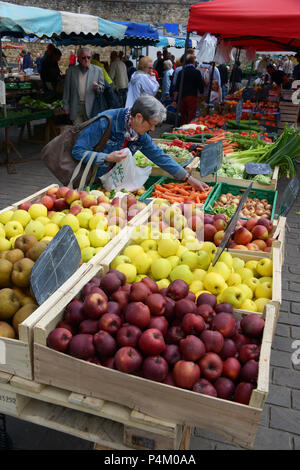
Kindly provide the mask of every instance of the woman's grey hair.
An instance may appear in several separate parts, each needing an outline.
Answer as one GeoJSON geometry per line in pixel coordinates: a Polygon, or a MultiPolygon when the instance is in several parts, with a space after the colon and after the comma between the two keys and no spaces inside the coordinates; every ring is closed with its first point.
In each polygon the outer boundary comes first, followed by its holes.
{"type": "Polygon", "coordinates": [[[154,97],[150,95],[145,94],[136,99],[131,109],[131,114],[134,118],[134,116],[139,113],[144,117],[144,119],[150,122],[153,121],[158,121],[158,123],[163,122],[166,118],[167,113],[165,108],[161,102],[154,97]]]}
{"type": "Polygon", "coordinates": [[[168,59],[169,60],[164,61],[164,68],[167,70],[171,69],[173,66],[173,65],[172,61],[168,59]]]}

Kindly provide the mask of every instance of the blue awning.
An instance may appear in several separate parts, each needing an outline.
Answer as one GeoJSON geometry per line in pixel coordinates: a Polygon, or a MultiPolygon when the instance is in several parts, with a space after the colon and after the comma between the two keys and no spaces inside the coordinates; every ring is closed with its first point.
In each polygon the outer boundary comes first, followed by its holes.
{"type": "MultiPolygon", "coordinates": [[[[174,37],[170,36],[159,36],[159,41],[156,45],[156,47],[169,47],[184,48],[185,46],[185,38],[174,37]]],[[[193,48],[197,48],[198,41],[195,39],[189,39],[189,47],[193,48]]]]}
{"type": "Polygon", "coordinates": [[[39,38],[45,37],[50,38],[67,38],[74,35],[84,38],[94,37],[105,38],[111,38],[119,40],[123,39],[126,31],[126,26],[115,22],[108,21],[96,16],[62,11],[17,5],[0,1],[0,36],[14,36],[14,37],[35,36],[39,38]]]}

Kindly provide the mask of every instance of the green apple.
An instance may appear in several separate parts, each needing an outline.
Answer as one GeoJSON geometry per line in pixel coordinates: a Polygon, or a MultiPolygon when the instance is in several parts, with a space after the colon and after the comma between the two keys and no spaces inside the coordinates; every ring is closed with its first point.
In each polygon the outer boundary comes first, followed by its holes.
{"type": "Polygon", "coordinates": [[[14,211],[12,210],[7,210],[3,212],[0,212],[0,222],[4,225],[9,221],[11,220],[14,214],[14,211]]]}
{"type": "Polygon", "coordinates": [[[47,217],[47,213],[48,213],[47,207],[42,204],[34,203],[28,208],[28,212],[31,218],[31,219],[35,219],[38,217],[47,217]]]}
{"type": "Polygon", "coordinates": [[[255,304],[256,304],[257,312],[262,313],[264,312],[265,305],[267,305],[270,301],[270,299],[266,298],[259,298],[254,300],[255,304]]]}
{"type": "Polygon", "coordinates": [[[209,272],[211,273],[207,273],[203,280],[203,283],[204,289],[208,290],[211,294],[217,295],[223,291],[225,286],[225,281],[222,275],[216,272],[209,272]]]}
{"type": "Polygon", "coordinates": [[[65,214],[61,212],[55,212],[50,218],[50,220],[51,222],[57,224],[58,226],[60,221],[65,215],[65,214]]]}
{"type": "Polygon", "coordinates": [[[21,235],[16,235],[18,236],[14,236],[10,238],[11,246],[12,249],[16,248],[15,247],[15,243],[16,239],[21,235]]]}
{"type": "Polygon", "coordinates": [[[177,229],[173,227],[167,227],[162,231],[161,236],[162,239],[179,239],[179,233],[177,229]]]}
{"type": "Polygon", "coordinates": [[[240,274],[233,272],[235,273],[230,273],[230,274],[226,282],[227,282],[228,286],[237,286],[242,283],[242,280],[240,274]]]}
{"type": "Polygon", "coordinates": [[[75,234],[79,230],[80,226],[80,225],[76,215],[70,214],[66,214],[64,218],[59,222],[60,227],[62,227],[66,225],[69,225],[75,234]]]}
{"type": "Polygon", "coordinates": [[[116,269],[120,272],[124,274],[126,278],[126,282],[129,283],[134,283],[136,280],[137,272],[136,268],[133,264],[127,263],[122,263],[118,264],[116,269]]]}
{"type": "Polygon", "coordinates": [[[264,282],[268,282],[273,283],[273,278],[271,277],[264,276],[266,277],[262,277],[258,279],[258,282],[262,283],[264,282]]]}
{"type": "Polygon", "coordinates": [[[170,284],[170,280],[168,279],[161,279],[157,281],[156,280],[157,285],[159,289],[159,290],[165,288],[167,288],[170,284]]]}
{"type": "Polygon", "coordinates": [[[50,219],[48,217],[40,216],[35,219],[35,220],[39,221],[44,225],[48,224],[49,222],[50,224],[50,219]]]}
{"type": "Polygon", "coordinates": [[[193,280],[198,280],[203,281],[204,276],[206,275],[206,271],[204,269],[196,268],[193,272],[193,280]]]}
{"type": "Polygon", "coordinates": [[[252,273],[256,273],[257,260],[250,260],[245,263],[245,268],[251,269],[254,272],[252,273]]]}
{"type": "Polygon", "coordinates": [[[194,252],[188,250],[181,255],[179,259],[179,264],[184,264],[189,266],[192,271],[198,267],[198,254],[194,252]]]}
{"type": "Polygon", "coordinates": [[[180,257],[182,253],[186,252],[187,250],[188,252],[188,248],[182,245],[180,245],[176,253],[176,256],[180,257]]]}
{"type": "Polygon", "coordinates": [[[220,261],[224,262],[228,267],[229,268],[231,269],[233,265],[233,260],[232,255],[228,252],[222,251],[224,252],[220,255],[219,260],[220,261]]]}
{"type": "Polygon", "coordinates": [[[136,278],[135,282],[139,282],[145,277],[147,277],[147,275],[141,274],[140,274],[136,276],[136,278]]]}
{"type": "Polygon", "coordinates": [[[11,249],[11,240],[9,240],[3,237],[1,237],[0,240],[0,252],[7,251],[11,249]]]}
{"type": "Polygon", "coordinates": [[[253,292],[252,290],[247,284],[241,283],[238,287],[241,289],[245,296],[245,300],[248,299],[252,300],[253,296],[253,292]]]}
{"type": "Polygon", "coordinates": [[[96,230],[91,230],[89,234],[89,238],[91,246],[95,248],[105,246],[110,240],[110,238],[108,232],[105,231],[100,229],[94,229],[96,230]]]}
{"type": "Polygon", "coordinates": [[[79,230],[75,233],[78,234],[82,234],[88,236],[89,236],[89,230],[84,228],[79,228],[79,230]]]}
{"type": "Polygon", "coordinates": [[[221,297],[221,301],[230,303],[233,307],[234,308],[240,308],[246,299],[245,300],[245,295],[241,289],[237,286],[230,286],[232,287],[228,287],[222,292],[221,297]]]}
{"type": "Polygon", "coordinates": [[[15,220],[11,220],[7,222],[4,227],[6,238],[11,239],[9,238],[14,237],[20,235],[21,235],[24,233],[24,229],[22,224],[19,222],[15,220]]]}
{"type": "Polygon", "coordinates": [[[221,274],[224,280],[227,281],[231,273],[231,270],[225,262],[221,261],[217,261],[217,262],[214,266],[210,266],[209,268],[209,272],[215,272],[221,274]]]}
{"type": "Polygon", "coordinates": [[[48,243],[49,242],[54,238],[51,236],[45,236],[40,240],[43,241],[44,241],[48,243]]]}
{"type": "Polygon", "coordinates": [[[112,269],[116,269],[117,266],[122,263],[131,263],[131,259],[127,256],[123,255],[118,255],[111,263],[111,267],[112,269]]]}
{"type": "Polygon", "coordinates": [[[256,268],[257,271],[260,276],[267,277],[271,277],[273,273],[273,264],[271,259],[267,258],[262,258],[262,259],[258,261],[256,268]]]}
{"type": "Polygon", "coordinates": [[[265,283],[259,283],[255,289],[255,297],[258,298],[265,298],[272,299],[272,283],[268,282],[263,282],[265,283]]]}
{"type": "Polygon", "coordinates": [[[110,225],[107,229],[107,231],[110,237],[110,239],[114,238],[119,233],[121,229],[119,226],[115,225],[110,225]]]}
{"type": "Polygon", "coordinates": [[[204,242],[203,242],[201,246],[201,250],[203,250],[207,252],[210,256],[212,259],[215,255],[217,250],[217,248],[215,244],[211,242],[206,241],[204,242]]]}
{"type": "Polygon", "coordinates": [[[97,228],[104,230],[107,230],[108,226],[108,222],[106,217],[100,214],[96,214],[89,219],[89,229],[92,230],[93,230],[97,228]]]}
{"type": "MultiPolygon", "coordinates": [[[[186,227],[187,225],[187,220],[185,216],[180,213],[180,214],[175,215],[172,222],[173,226],[176,230],[180,231],[186,227]]],[[[178,235],[179,237],[179,232],[178,235]]]]}
{"type": "Polygon", "coordinates": [[[172,269],[172,270],[170,274],[170,278],[172,282],[178,279],[182,279],[183,280],[188,284],[190,285],[193,281],[193,274],[188,265],[182,265],[179,265],[172,269]]]}
{"type": "Polygon", "coordinates": [[[211,258],[209,254],[206,250],[201,249],[201,250],[198,251],[198,268],[205,270],[207,270],[209,267],[211,263],[211,258]]]}
{"type": "Polygon", "coordinates": [[[125,256],[129,257],[131,260],[137,257],[137,255],[145,253],[141,245],[136,244],[132,244],[125,247],[122,254],[125,256]]]}
{"type": "Polygon", "coordinates": [[[57,234],[60,229],[58,225],[54,223],[50,222],[49,223],[45,225],[45,236],[49,236],[53,237],[57,234]]]}
{"type": "Polygon", "coordinates": [[[255,289],[259,283],[259,281],[256,277],[252,277],[244,281],[244,285],[245,284],[249,287],[250,287],[253,292],[255,291],[255,289]]]}
{"type": "Polygon", "coordinates": [[[146,253],[141,253],[132,259],[132,263],[135,266],[137,270],[137,274],[146,274],[149,270],[152,264],[152,258],[146,253]]]}
{"type": "Polygon", "coordinates": [[[236,271],[241,276],[242,282],[246,281],[248,279],[252,278],[254,273],[253,272],[251,269],[245,267],[236,271]]]}
{"type": "Polygon", "coordinates": [[[196,251],[200,250],[202,245],[200,241],[196,238],[194,237],[190,237],[182,240],[182,245],[186,247],[188,250],[192,251],[196,251]]]}
{"type": "Polygon", "coordinates": [[[158,252],[160,256],[167,258],[170,256],[175,256],[180,245],[180,243],[178,239],[172,239],[168,238],[170,239],[162,239],[158,240],[158,252]]]}
{"type": "Polygon", "coordinates": [[[145,252],[148,252],[150,250],[157,250],[157,242],[156,240],[148,239],[150,240],[145,240],[141,243],[140,247],[141,246],[145,252]]]}
{"type": "Polygon", "coordinates": [[[15,220],[21,223],[24,229],[29,222],[30,222],[31,218],[31,217],[28,211],[20,209],[17,209],[14,213],[12,219],[10,220],[15,220]]]}
{"type": "Polygon", "coordinates": [[[245,264],[244,260],[241,260],[243,259],[237,257],[233,257],[233,262],[232,267],[235,272],[236,272],[241,269],[244,268],[245,264]]]}
{"type": "Polygon", "coordinates": [[[171,263],[172,269],[179,264],[179,262],[180,258],[178,256],[174,255],[175,256],[171,256],[166,259],[171,263]]]}
{"type": "Polygon", "coordinates": [[[174,217],[180,215],[181,217],[182,213],[180,207],[175,205],[172,205],[166,209],[164,213],[164,217],[166,222],[169,226],[172,226],[174,218],[174,217]]]}
{"type": "Polygon", "coordinates": [[[80,234],[76,233],[75,236],[79,246],[82,251],[83,248],[90,247],[90,242],[89,237],[82,234],[80,234]]]}
{"type": "Polygon", "coordinates": [[[246,299],[241,306],[240,309],[250,311],[256,312],[257,311],[257,307],[256,302],[250,299],[246,299]]]}
{"type": "Polygon", "coordinates": [[[0,223],[0,238],[5,238],[5,232],[3,224],[0,223]]]}
{"type": "Polygon", "coordinates": [[[151,238],[150,229],[147,225],[141,225],[134,227],[131,233],[131,239],[137,244],[141,244],[142,242],[151,238]]]}
{"type": "Polygon", "coordinates": [[[165,258],[161,257],[152,261],[151,268],[151,273],[155,280],[160,280],[166,278],[168,278],[172,270],[172,266],[170,262],[165,258]]]}
{"type": "Polygon", "coordinates": [[[25,234],[35,235],[34,236],[38,239],[36,240],[41,240],[45,235],[45,226],[40,222],[35,220],[31,220],[27,225],[24,230],[25,234]]]}
{"type": "Polygon", "coordinates": [[[203,282],[200,280],[193,280],[189,287],[189,290],[196,294],[200,291],[203,290],[203,282]]]}
{"type": "Polygon", "coordinates": [[[180,233],[180,239],[191,238],[196,238],[196,234],[191,228],[187,227],[185,227],[180,233]]]}
{"type": "Polygon", "coordinates": [[[78,214],[74,217],[76,217],[80,227],[87,229],[89,229],[89,220],[93,217],[93,213],[89,209],[87,210],[83,210],[78,214]]]}
{"type": "Polygon", "coordinates": [[[81,258],[84,263],[89,261],[96,253],[96,251],[94,247],[86,247],[81,250],[81,258]]]}

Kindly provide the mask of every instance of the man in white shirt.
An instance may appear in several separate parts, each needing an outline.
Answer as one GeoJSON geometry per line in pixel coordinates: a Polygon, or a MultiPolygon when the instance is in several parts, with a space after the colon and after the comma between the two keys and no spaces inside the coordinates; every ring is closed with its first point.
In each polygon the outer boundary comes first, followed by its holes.
{"type": "Polygon", "coordinates": [[[125,64],[119,57],[117,51],[112,51],[110,58],[111,62],[109,73],[110,77],[112,80],[114,89],[118,94],[121,106],[124,107],[126,101],[128,86],[128,80],[127,69],[125,64]]]}

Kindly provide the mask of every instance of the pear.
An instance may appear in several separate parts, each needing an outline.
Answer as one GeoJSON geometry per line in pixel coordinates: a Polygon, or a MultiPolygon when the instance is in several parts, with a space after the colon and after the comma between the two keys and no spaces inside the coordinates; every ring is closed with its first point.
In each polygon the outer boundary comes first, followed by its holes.
{"type": "Polygon", "coordinates": [[[11,286],[11,275],[13,268],[13,263],[5,258],[1,258],[3,259],[0,259],[0,288],[7,287],[11,286]]]}
{"type": "Polygon", "coordinates": [[[12,320],[12,324],[15,332],[18,336],[18,327],[20,323],[21,323],[29,316],[38,308],[37,304],[30,303],[32,304],[27,304],[22,306],[14,315],[12,320]]]}

